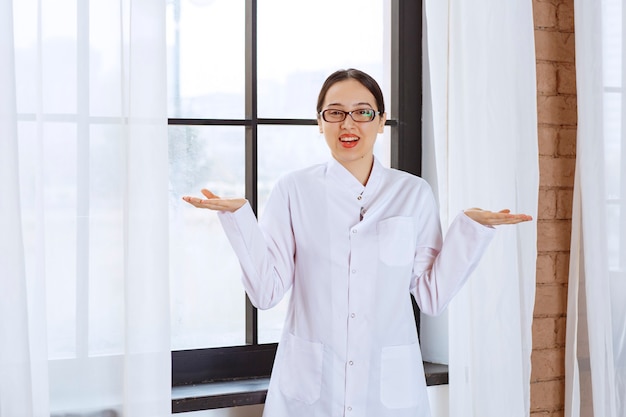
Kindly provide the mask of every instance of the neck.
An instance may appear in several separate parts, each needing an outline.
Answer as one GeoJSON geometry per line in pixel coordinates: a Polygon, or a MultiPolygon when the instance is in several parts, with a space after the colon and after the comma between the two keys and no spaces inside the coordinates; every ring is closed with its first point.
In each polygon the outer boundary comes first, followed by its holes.
{"type": "Polygon", "coordinates": [[[361,184],[366,185],[367,183],[373,167],[374,158],[372,154],[355,161],[338,161],[343,165],[361,184]]]}

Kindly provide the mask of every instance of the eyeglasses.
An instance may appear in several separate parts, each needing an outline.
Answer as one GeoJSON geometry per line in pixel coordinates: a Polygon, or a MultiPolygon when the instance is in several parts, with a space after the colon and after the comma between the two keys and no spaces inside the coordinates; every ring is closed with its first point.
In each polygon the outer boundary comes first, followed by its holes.
{"type": "Polygon", "coordinates": [[[323,120],[330,123],[336,123],[344,121],[349,114],[353,121],[362,123],[363,122],[369,122],[373,121],[376,116],[381,113],[372,109],[366,108],[364,109],[358,109],[348,112],[336,109],[327,109],[321,112],[320,114],[323,120]]]}

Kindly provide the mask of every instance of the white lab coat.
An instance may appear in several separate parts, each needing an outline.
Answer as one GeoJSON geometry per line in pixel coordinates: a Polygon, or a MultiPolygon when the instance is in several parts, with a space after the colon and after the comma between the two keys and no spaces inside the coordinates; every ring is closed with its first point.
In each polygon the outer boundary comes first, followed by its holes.
{"type": "Polygon", "coordinates": [[[333,158],[328,163],[317,165],[283,176],[277,183],[258,222],[248,204],[233,213],[218,213],[225,231],[241,263],[244,287],[253,304],[263,310],[277,304],[288,290],[292,290],[282,337],[279,344],[264,410],[265,417],[332,417],[336,416],[381,417],[430,417],[424,372],[410,296],[414,296],[423,313],[439,314],[467,279],[493,236],[495,229],[478,224],[461,212],[450,227],[443,243],[437,206],[429,185],[422,179],[404,172],[384,167],[376,159],[366,187],[333,158]]]}

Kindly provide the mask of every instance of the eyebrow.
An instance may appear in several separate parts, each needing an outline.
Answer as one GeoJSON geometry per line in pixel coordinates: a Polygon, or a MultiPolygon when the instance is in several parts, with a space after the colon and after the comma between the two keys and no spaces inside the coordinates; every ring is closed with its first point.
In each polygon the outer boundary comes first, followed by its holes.
{"type": "MultiPolygon", "coordinates": [[[[373,107],[369,102],[360,102],[355,104],[352,106],[357,106],[366,105],[370,107],[370,108],[374,108],[373,107]]],[[[350,107],[340,103],[330,103],[326,105],[329,106],[341,106],[350,107]]]]}

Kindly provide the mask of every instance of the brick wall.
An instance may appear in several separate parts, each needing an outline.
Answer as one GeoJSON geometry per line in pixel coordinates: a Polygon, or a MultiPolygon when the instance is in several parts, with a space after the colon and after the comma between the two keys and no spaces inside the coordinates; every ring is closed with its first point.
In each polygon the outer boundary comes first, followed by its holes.
{"type": "Polygon", "coordinates": [[[538,217],[538,246],[536,299],[534,313],[531,388],[531,417],[564,417],[564,378],[565,336],[572,202],[575,162],[577,113],[576,107],[574,27],[573,0],[533,0],[537,67],[539,159],[540,163],[540,181],[538,217]]]}

